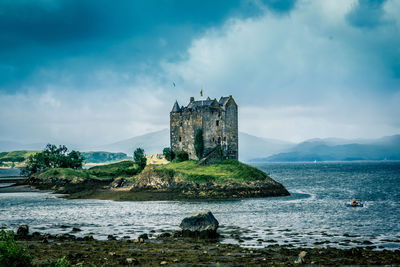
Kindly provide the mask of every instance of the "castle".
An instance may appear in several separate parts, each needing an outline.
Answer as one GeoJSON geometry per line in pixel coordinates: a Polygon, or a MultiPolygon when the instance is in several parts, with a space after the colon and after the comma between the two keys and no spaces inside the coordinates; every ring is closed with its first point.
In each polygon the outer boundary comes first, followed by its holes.
{"type": "Polygon", "coordinates": [[[219,101],[215,99],[209,99],[195,101],[194,97],[190,97],[190,102],[186,107],[180,106],[176,100],[170,115],[170,135],[171,149],[175,152],[183,150],[189,154],[189,158],[197,160],[199,159],[196,155],[194,144],[196,132],[202,129],[202,134],[204,146],[202,157],[205,157],[217,149],[219,149],[222,158],[238,159],[238,107],[232,96],[221,97],[219,101]]]}

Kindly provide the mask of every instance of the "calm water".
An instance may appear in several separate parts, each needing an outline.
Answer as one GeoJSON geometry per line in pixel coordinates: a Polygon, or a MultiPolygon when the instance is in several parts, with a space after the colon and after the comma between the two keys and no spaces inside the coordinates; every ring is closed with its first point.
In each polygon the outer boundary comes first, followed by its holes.
{"type": "Polygon", "coordinates": [[[70,232],[72,227],[77,227],[83,230],[76,235],[81,236],[89,233],[104,240],[109,233],[121,237],[127,235],[133,238],[144,232],[149,233],[152,229],[157,233],[167,230],[179,230],[178,225],[184,217],[201,210],[211,210],[221,225],[220,231],[225,237],[222,242],[238,242],[239,237],[245,246],[266,246],[272,244],[290,244],[294,246],[328,246],[341,247],[364,246],[362,242],[369,241],[379,248],[400,249],[400,162],[364,162],[360,163],[311,163],[257,164],[256,166],[268,173],[271,177],[285,185],[292,195],[288,197],[259,199],[246,199],[242,201],[191,202],[164,201],[160,202],[122,202],[95,200],[63,200],[52,194],[42,193],[0,193],[0,226],[9,229],[15,229],[21,224],[28,224],[32,231],[55,233],[70,232]],[[343,205],[353,197],[357,197],[364,202],[364,208],[349,208],[343,205]],[[70,228],[61,228],[63,224],[70,228]]]}

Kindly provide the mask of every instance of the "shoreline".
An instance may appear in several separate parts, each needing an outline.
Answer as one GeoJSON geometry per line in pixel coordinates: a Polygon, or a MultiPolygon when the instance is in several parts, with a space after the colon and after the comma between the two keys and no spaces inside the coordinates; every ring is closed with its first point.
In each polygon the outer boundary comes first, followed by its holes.
{"type": "Polygon", "coordinates": [[[170,233],[166,232],[154,237],[149,234],[151,239],[147,239],[147,234],[140,238],[132,240],[127,237],[118,240],[113,236],[109,236],[108,240],[95,240],[91,235],[76,239],[73,235],[66,234],[50,235],[37,233],[23,237],[16,236],[17,242],[23,244],[27,252],[33,256],[33,263],[37,265],[64,257],[74,265],[119,266],[124,265],[180,265],[184,264],[195,265],[217,265],[228,266],[237,265],[241,266],[258,265],[294,265],[296,260],[300,260],[301,263],[313,266],[322,265],[387,265],[396,266],[400,265],[400,250],[391,251],[387,250],[376,251],[366,248],[357,247],[346,249],[341,249],[329,247],[325,248],[292,248],[288,245],[270,245],[263,248],[246,248],[239,245],[221,243],[219,239],[207,239],[185,238],[181,236],[180,232],[170,233]],[[303,253],[304,257],[298,257],[303,253]]]}

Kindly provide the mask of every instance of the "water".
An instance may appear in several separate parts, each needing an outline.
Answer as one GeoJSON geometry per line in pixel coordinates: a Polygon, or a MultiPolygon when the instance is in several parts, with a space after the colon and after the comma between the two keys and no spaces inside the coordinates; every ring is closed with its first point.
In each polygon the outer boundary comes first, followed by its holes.
{"type": "Polygon", "coordinates": [[[9,168],[5,169],[0,169],[0,180],[2,177],[19,176],[20,174],[20,169],[14,168],[9,168]]]}
{"type": "Polygon", "coordinates": [[[312,163],[256,164],[273,178],[284,185],[292,194],[288,197],[206,202],[153,201],[149,202],[122,202],[98,200],[66,200],[49,193],[0,193],[0,227],[15,230],[20,224],[28,224],[31,230],[52,233],[69,233],[72,227],[79,227],[82,231],[77,236],[92,234],[97,238],[105,239],[109,233],[120,237],[128,235],[132,238],[144,233],[177,230],[180,222],[184,217],[201,210],[211,210],[220,223],[220,232],[224,237],[223,242],[237,243],[239,238],[243,246],[263,247],[272,244],[289,244],[295,246],[329,246],[345,248],[368,245],[365,241],[371,242],[379,249],[400,249],[400,162],[361,162],[357,163],[312,163]],[[364,204],[364,208],[350,208],[343,205],[354,197],[361,199],[364,204]]]}

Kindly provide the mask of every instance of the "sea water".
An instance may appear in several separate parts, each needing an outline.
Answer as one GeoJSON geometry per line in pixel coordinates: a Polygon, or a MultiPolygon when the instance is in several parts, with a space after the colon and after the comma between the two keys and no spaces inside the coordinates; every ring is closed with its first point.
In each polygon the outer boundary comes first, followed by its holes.
{"type": "Polygon", "coordinates": [[[336,162],[334,163],[268,163],[255,165],[287,188],[292,195],[287,197],[252,199],[243,199],[232,201],[170,201],[122,202],[102,200],[67,200],[53,194],[45,193],[0,193],[0,227],[15,230],[22,224],[28,224],[31,232],[37,231],[54,234],[61,233],[70,233],[73,227],[79,228],[83,231],[74,234],[80,237],[91,233],[95,238],[104,239],[111,234],[119,237],[128,236],[132,238],[151,231],[156,235],[161,232],[179,230],[179,223],[185,217],[199,211],[210,210],[220,223],[219,231],[222,235],[222,242],[239,243],[244,246],[262,247],[275,244],[300,247],[328,246],[346,248],[357,246],[373,246],[377,249],[400,249],[400,162],[336,162]],[[346,207],[345,203],[349,202],[354,197],[365,203],[363,208],[346,207]]]}

